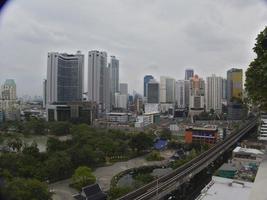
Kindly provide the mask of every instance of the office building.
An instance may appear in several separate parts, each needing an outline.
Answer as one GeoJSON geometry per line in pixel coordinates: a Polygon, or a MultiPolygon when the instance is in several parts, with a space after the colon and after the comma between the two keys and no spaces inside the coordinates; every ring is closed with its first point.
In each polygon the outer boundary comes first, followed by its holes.
{"type": "Polygon", "coordinates": [[[204,103],[205,97],[205,83],[203,79],[198,77],[198,75],[194,75],[194,77],[190,79],[189,98],[189,113],[191,116],[200,114],[200,113],[204,111],[205,107],[205,101],[204,103]]]}
{"type": "Polygon", "coordinates": [[[84,56],[79,50],[76,54],[72,54],[60,53],[54,52],[48,53],[47,66],[47,81],[46,85],[47,89],[47,104],[62,103],[71,102],[82,101],[84,69],[84,56]]]}
{"type": "Polygon", "coordinates": [[[115,108],[127,109],[128,95],[126,94],[121,94],[118,92],[119,93],[115,93],[115,108]]]}
{"type": "Polygon", "coordinates": [[[115,106],[115,93],[119,92],[119,61],[115,56],[111,56],[111,57],[109,65],[110,80],[110,84],[111,100],[111,105],[114,106],[115,106]]]}
{"type": "Polygon", "coordinates": [[[185,96],[185,82],[187,81],[183,80],[180,80],[176,81],[176,101],[178,108],[184,108],[186,107],[185,96]]]}
{"type": "Polygon", "coordinates": [[[236,100],[238,101],[242,100],[243,96],[242,94],[243,92],[243,76],[242,69],[239,69],[233,68],[227,71],[227,102],[232,102],[236,100]]]}
{"type": "Polygon", "coordinates": [[[108,112],[110,109],[110,76],[109,69],[107,66],[107,54],[108,53],[95,50],[91,51],[89,51],[88,56],[88,100],[91,101],[96,102],[99,106],[99,111],[102,112],[108,112]]]}
{"type": "Polygon", "coordinates": [[[192,69],[186,69],[185,72],[185,80],[190,80],[190,77],[191,79],[194,75],[194,70],[192,69]]]}
{"type": "Polygon", "coordinates": [[[43,108],[45,108],[47,104],[47,81],[45,78],[43,81],[43,108]]]}
{"type": "Polygon", "coordinates": [[[223,78],[222,81],[222,99],[226,100],[227,98],[227,79],[223,78]]]}
{"type": "Polygon", "coordinates": [[[191,127],[187,127],[185,133],[185,142],[187,143],[191,143],[210,144],[214,144],[218,141],[219,137],[218,129],[217,126],[212,126],[200,127],[192,126],[194,127],[189,126],[191,127]]]}
{"type": "Polygon", "coordinates": [[[120,94],[128,95],[128,84],[126,83],[120,83],[120,90],[119,88],[120,94]]]}
{"type": "Polygon", "coordinates": [[[189,96],[190,88],[190,80],[185,80],[184,83],[184,88],[185,102],[185,107],[188,108],[189,106],[189,98],[190,94],[189,96]]]}
{"type": "Polygon", "coordinates": [[[221,113],[222,107],[222,97],[223,91],[222,93],[223,87],[223,79],[222,77],[218,77],[213,74],[212,76],[208,77],[207,76],[206,89],[206,110],[209,111],[212,109],[216,112],[219,113],[221,113]]]}
{"type": "Polygon", "coordinates": [[[175,101],[175,79],[169,77],[161,76],[160,79],[160,103],[174,103],[175,101]]]}
{"type": "Polygon", "coordinates": [[[159,88],[160,88],[159,84],[155,79],[151,79],[147,84],[147,103],[158,104],[159,102],[159,88]]]}
{"type": "Polygon", "coordinates": [[[2,84],[1,91],[1,96],[3,100],[16,100],[16,85],[14,80],[12,79],[7,79],[3,85],[2,84]]]}
{"type": "Polygon", "coordinates": [[[20,106],[18,100],[17,102],[16,93],[16,84],[14,80],[12,79],[7,79],[1,87],[1,95],[0,106],[0,110],[2,114],[2,119],[8,121],[20,120],[20,106]]]}
{"type": "Polygon", "coordinates": [[[148,82],[152,79],[153,79],[155,78],[151,75],[146,75],[144,78],[144,89],[143,87],[144,93],[144,97],[147,97],[147,86],[148,82]]]}

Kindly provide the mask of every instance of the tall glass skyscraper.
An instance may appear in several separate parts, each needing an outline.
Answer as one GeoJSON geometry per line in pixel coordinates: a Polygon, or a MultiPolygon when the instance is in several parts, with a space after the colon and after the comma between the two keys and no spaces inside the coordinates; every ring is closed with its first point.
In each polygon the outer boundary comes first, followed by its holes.
{"type": "Polygon", "coordinates": [[[60,103],[65,103],[69,102],[82,101],[83,87],[84,55],[78,51],[75,55],[63,53],[59,53],[55,52],[48,53],[47,74],[47,83],[46,87],[47,91],[47,104],[60,103]]]}
{"type": "Polygon", "coordinates": [[[144,78],[144,89],[143,87],[144,91],[144,97],[147,97],[147,86],[148,82],[152,79],[153,79],[155,78],[151,75],[146,75],[144,78]]]}
{"type": "Polygon", "coordinates": [[[190,80],[190,77],[191,79],[194,75],[194,70],[192,69],[186,69],[185,72],[185,80],[190,80]]]}

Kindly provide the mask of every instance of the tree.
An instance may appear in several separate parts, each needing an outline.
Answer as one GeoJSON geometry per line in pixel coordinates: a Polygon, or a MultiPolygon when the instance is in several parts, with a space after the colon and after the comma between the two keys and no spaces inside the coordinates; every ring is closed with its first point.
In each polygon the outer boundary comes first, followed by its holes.
{"type": "Polygon", "coordinates": [[[52,122],[50,125],[50,131],[52,134],[59,135],[66,135],[70,133],[70,129],[71,125],[69,122],[58,121],[60,122],[52,122]]]}
{"type": "Polygon", "coordinates": [[[4,199],[13,200],[28,200],[32,199],[33,200],[51,200],[52,198],[51,199],[52,194],[49,192],[47,184],[41,182],[35,179],[16,178],[9,182],[8,183],[6,187],[5,187],[3,192],[4,194],[4,199]]]}
{"type": "Polygon", "coordinates": [[[96,180],[95,176],[92,173],[92,172],[91,168],[85,166],[81,166],[76,169],[74,175],[73,173],[72,179],[73,187],[74,187],[79,190],[81,190],[81,188],[91,184],[94,184],[96,180]]]}
{"type": "Polygon", "coordinates": [[[22,140],[18,137],[14,137],[14,138],[8,140],[7,144],[9,148],[10,148],[14,151],[18,151],[18,153],[21,149],[23,145],[23,144],[22,140]]]}
{"type": "Polygon", "coordinates": [[[133,150],[135,150],[135,149],[139,152],[146,150],[151,148],[153,144],[153,138],[146,134],[141,132],[142,133],[139,133],[135,135],[131,138],[130,145],[133,150]]]}
{"type": "Polygon", "coordinates": [[[249,67],[246,72],[246,81],[245,86],[248,93],[249,98],[251,99],[253,103],[260,106],[262,110],[267,110],[267,27],[265,27],[265,29],[257,36],[256,41],[255,47],[253,49],[256,54],[256,58],[250,63],[249,67]]]}

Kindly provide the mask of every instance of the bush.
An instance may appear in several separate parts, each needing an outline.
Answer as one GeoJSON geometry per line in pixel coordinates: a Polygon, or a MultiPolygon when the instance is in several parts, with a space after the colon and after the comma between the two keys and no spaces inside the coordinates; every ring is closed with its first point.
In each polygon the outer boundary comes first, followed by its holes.
{"type": "Polygon", "coordinates": [[[152,151],[146,158],[147,161],[160,161],[165,159],[159,155],[161,154],[157,151],[152,151]]]}

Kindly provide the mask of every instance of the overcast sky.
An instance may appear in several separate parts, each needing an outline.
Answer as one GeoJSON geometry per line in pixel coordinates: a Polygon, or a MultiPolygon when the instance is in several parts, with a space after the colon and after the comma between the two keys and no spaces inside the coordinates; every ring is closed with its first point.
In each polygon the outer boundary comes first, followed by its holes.
{"type": "Polygon", "coordinates": [[[143,77],[147,74],[152,74],[159,80],[160,75],[170,76],[176,79],[184,79],[184,68],[193,68],[197,74],[205,78],[213,73],[225,77],[227,69],[234,67],[246,69],[248,65],[255,55],[252,51],[257,34],[267,25],[267,5],[266,0],[137,0],[13,0],[8,3],[1,12],[0,19],[0,80],[1,84],[7,78],[15,78],[19,95],[27,94],[32,95],[42,95],[42,81],[46,76],[47,52],[52,51],[74,53],[80,49],[85,55],[85,69],[87,69],[87,61],[88,51],[94,49],[107,51],[108,55],[114,55],[120,59],[120,82],[128,82],[130,94],[134,89],[142,93],[143,77]]]}

